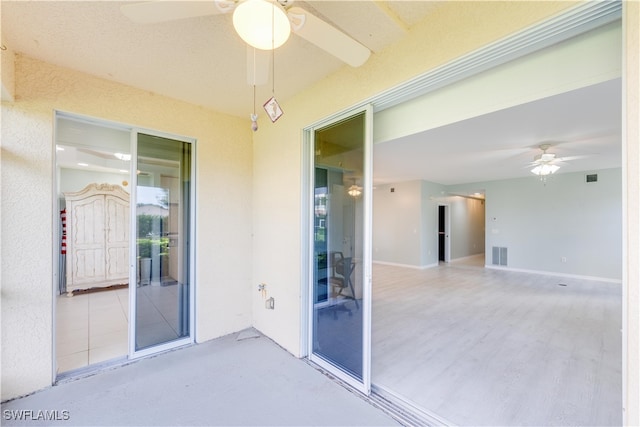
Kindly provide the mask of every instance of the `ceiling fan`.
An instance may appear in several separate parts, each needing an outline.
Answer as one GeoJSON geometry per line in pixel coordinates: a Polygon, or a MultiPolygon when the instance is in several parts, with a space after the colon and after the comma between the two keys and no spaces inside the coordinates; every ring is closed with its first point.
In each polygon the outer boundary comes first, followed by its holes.
{"type": "Polygon", "coordinates": [[[275,48],[287,41],[290,31],[353,67],[358,67],[364,64],[370,56],[371,51],[360,43],[328,23],[302,8],[290,6],[294,0],[228,0],[182,1],[157,0],[138,3],[131,3],[121,6],[121,12],[133,22],[146,24],[166,22],[179,19],[233,13],[234,27],[245,42],[258,49],[269,50],[275,48]],[[247,38],[254,36],[259,25],[255,19],[264,18],[268,26],[268,37],[260,41],[252,41],[247,38]],[[282,28],[285,34],[280,40],[275,40],[277,33],[276,27],[282,28]],[[240,25],[246,25],[245,30],[241,29],[240,25]],[[243,24],[236,22],[243,20],[243,24]]]}
{"type": "Polygon", "coordinates": [[[568,161],[582,158],[585,156],[558,157],[553,153],[548,153],[547,150],[551,148],[551,144],[542,144],[538,147],[543,152],[534,157],[534,161],[529,164],[529,167],[532,167],[531,172],[542,177],[552,174],[558,171],[560,167],[560,165],[568,161]]]}

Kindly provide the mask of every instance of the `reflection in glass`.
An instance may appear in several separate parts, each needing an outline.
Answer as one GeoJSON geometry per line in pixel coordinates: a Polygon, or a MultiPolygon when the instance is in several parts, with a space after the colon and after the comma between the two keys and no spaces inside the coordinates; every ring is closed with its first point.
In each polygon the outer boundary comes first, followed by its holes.
{"type": "Polygon", "coordinates": [[[189,317],[189,253],[191,150],[189,143],[141,134],[138,139],[137,210],[137,268],[135,345],[137,350],[188,337],[190,332],[189,317]]]}
{"type": "Polygon", "coordinates": [[[362,245],[364,221],[362,199],[362,186],[364,163],[364,134],[365,118],[363,113],[316,131],[314,137],[314,238],[313,321],[313,352],[361,381],[363,373],[363,331],[362,294],[363,284],[362,263],[363,249],[362,245]],[[360,191],[353,191],[355,185],[360,191]]]}

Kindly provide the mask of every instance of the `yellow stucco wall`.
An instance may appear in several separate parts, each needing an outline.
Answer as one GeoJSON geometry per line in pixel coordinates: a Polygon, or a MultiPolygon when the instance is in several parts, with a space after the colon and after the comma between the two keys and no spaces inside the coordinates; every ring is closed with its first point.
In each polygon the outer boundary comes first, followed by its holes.
{"type": "Polygon", "coordinates": [[[243,120],[66,69],[18,55],[15,67],[15,102],[2,104],[1,174],[2,188],[2,400],[22,395],[52,384],[52,358],[53,238],[54,114],[54,109],[190,137],[197,138],[197,209],[196,270],[197,301],[196,336],[199,342],[251,326],[249,276],[246,254],[251,253],[251,208],[252,162],[251,131],[243,120]]]}

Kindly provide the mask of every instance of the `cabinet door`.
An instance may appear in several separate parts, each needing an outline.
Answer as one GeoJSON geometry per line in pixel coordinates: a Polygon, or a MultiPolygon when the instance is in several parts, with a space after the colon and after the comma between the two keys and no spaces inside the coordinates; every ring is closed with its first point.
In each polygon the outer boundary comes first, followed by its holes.
{"type": "Polygon", "coordinates": [[[106,265],[106,281],[112,281],[123,280],[123,284],[128,280],[129,248],[129,202],[118,197],[106,195],[105,200],[105,232],[106,240],[105,245],[106,257],[105,261],[106,265]]]}
{"type": "Polygon", "coordinates": [[[70,242],[69,243],[70,254],[68,254],[68,270],[69,285],[75,287],[89,283],[103,281],[105,277],[105,228],[104,223],[105,209],[104,196],[100,195],[72,202],[68,220],[70,242]]]}

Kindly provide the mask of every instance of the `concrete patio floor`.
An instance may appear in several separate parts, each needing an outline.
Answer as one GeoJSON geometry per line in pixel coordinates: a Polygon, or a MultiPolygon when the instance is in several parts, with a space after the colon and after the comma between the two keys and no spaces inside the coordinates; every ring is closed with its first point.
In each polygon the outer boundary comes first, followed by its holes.
{"type": "Polygon", "coordinates": [[[201,344],[169,352],[122,366],[106,369],[90,376],[67,381],[25,397],[1,404],[3,426],[196,426],[381,426],[400,425],[397,421],[359,395],[345,388],[302,360],[296,358],[265,337],[250,329],[201,344]]]}

